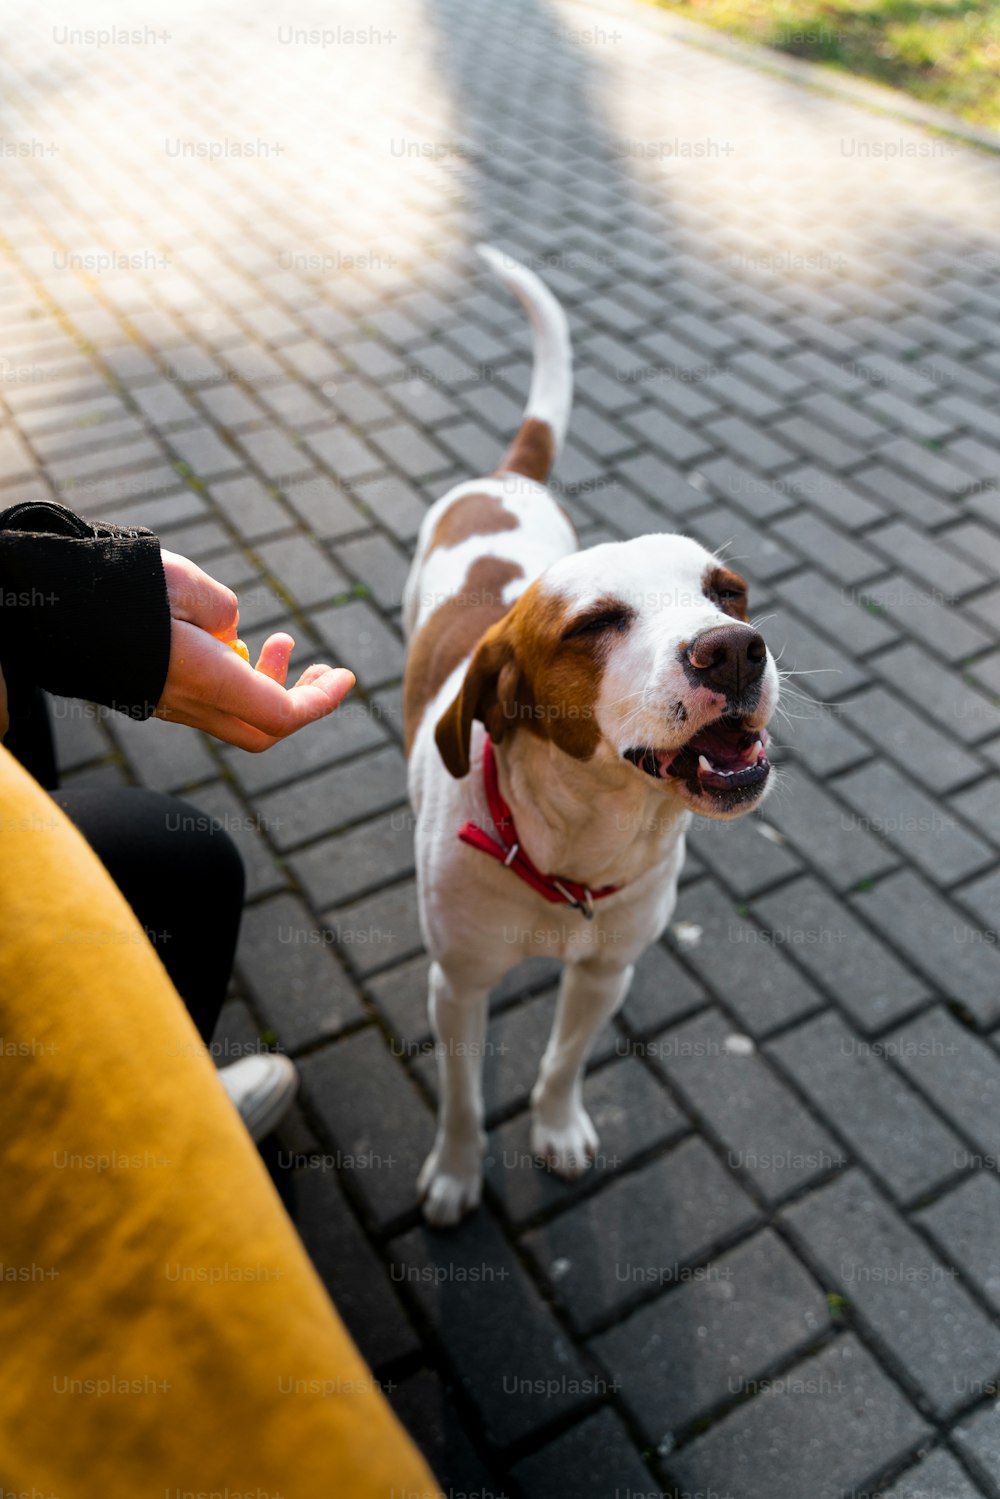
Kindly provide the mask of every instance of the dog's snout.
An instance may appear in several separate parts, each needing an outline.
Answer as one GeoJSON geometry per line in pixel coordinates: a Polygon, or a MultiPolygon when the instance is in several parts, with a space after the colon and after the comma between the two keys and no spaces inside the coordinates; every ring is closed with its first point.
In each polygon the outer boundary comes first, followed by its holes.
{"type": "Polygon", "coordinates": [[[694,638],[687,647],[687,659],[701,684],[725,693],[728,697],[739,698],[761,678],[767,658],[766,645],[761,635],[743,623],[709,628],[694,638]]]}

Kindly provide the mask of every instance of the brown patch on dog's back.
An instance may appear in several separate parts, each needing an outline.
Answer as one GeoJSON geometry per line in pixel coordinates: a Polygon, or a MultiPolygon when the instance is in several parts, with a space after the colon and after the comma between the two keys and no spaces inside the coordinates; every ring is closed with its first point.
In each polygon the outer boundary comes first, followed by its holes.
{"type": "Polygon", "coordinates": [[[500,474],[511,472],[542,482],[547,479],[555,460],[555,441],[552,429],[548,423],[535,418],[525,418],[496,472],[500,474]]]}
{"type": "Polygon", "coordinates": [[[523,567],[509,560],[486,556],[473,561],[458,591],[443,601],[421,627],[411,642],[407,657],[403,693],[404,745],[408,755],[425,709],[457,666],[471,654],[482,635],[507,614],[510,606],[503,601],[503,589],[513,580],[523,576],[523,567]]]}
{"type": "Polygon", "coordinates": [[[460,497],[450,505],[437,522],[425,553],[426,557],[438,547],[450,548],[473,536],[487,535],[519,528],[520,520],[505,508],[498,497],[482,492],[475,492],[460,497]]]}

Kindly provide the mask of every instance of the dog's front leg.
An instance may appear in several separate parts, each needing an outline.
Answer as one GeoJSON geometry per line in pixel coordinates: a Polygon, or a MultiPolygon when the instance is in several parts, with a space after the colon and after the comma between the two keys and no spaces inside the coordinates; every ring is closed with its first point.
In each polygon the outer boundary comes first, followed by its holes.
{"type": "Polygon", "coordinates": [[[622,967],[596,961],[567,965],[563,973],[553,1028],[532,1095],[532,1153],[544,1160],[551,1170],[569,1180],[577,1178],[589,1167],[597,1152],[598,1136],[582,1102],[583,1076],[587,1060],[600,1027],[617,1011],[626,996],[634,971],[632,966],[622,967]]]}
{"type": "Polygon", "coordinates": [[[487,990],[458,989],[449,979],[440,964],[434,962],[430,970],[429,1004],[431,1023],[438,1047],[439,1111],[435,1143],[420,1172],[418,1184],[426,1220],[436,1226],[452,1225],[479,1203],[481,1192],[481,1165],[486,1139],[483,1127],[482,1068],[487,1016],[487,990]]]}

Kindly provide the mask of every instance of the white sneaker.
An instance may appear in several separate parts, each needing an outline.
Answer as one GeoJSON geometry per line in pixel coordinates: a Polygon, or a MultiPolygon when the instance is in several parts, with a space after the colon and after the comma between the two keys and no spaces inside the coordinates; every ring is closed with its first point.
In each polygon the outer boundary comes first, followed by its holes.
{"type": "Polygon", "coordinates": [[[255,1142],[260,1141],[276,1127],[294,1099],[298,1085],[298,1075],[293,1063],[287,1056],[267,1052],[246,1057],[217,1071],[219,1079],[255,1142]]]}

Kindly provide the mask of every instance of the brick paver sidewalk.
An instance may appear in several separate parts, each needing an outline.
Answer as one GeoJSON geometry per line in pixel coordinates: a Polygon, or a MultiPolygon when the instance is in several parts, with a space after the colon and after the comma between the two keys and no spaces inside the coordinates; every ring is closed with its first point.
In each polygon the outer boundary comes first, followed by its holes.
{"type": "Polygon", "coordinates": [[[282,1148],[297,1169],[301,1230],[339,1308],[449,1491],[596,1499],[642,1493],[814,1499],[875,1493],[953,1499],[1000,1494],[1000,1182],[1000,964],[994,931],[1000,880],[1000,498],[1000,161],[668,39],[639,4],[628,15],[537,0],[383,0],[285,13],[223,2],[160,17],[121,7],[63,25],[9,5],[4,65],[1,500],[56,494],[85,513],[137,520],[240,590],[248,640],[288,625],[304,659],[331,658],[356,669],[360,690],[335,718],[260,759],[228,751],[188,731],[56,704],[62,759],[75,780],[130,780],[183,792],[233,830],[249,864],[250,904],[219,1060],[264,1037],[298,1058],[304,1098],[282,1148]],[[575,1190],[552,1181],[527,1161],[526,1099],[552,1008],[552,970],[542,960],[497,995],[488,1083],[491,1140],[488,1203],[452,1236],[420,1227],[413,1178],[431,1137],[433,1092],[399,728],[400,589],[423,508],[453,480],[491,469],[522,408],[528,370],[522,317],[469,253],[484,236],[541,269],[570,311],[578,370],[572,440],[557,477],[585,541],[681,528],[736,559],[790,679],[782,783],[760,820],[696,828],[677,922],[600,1047],[587,1092],[606,1155],[575,1190]],[[131,28],[111,41],[76,28],[131,28]]]}

